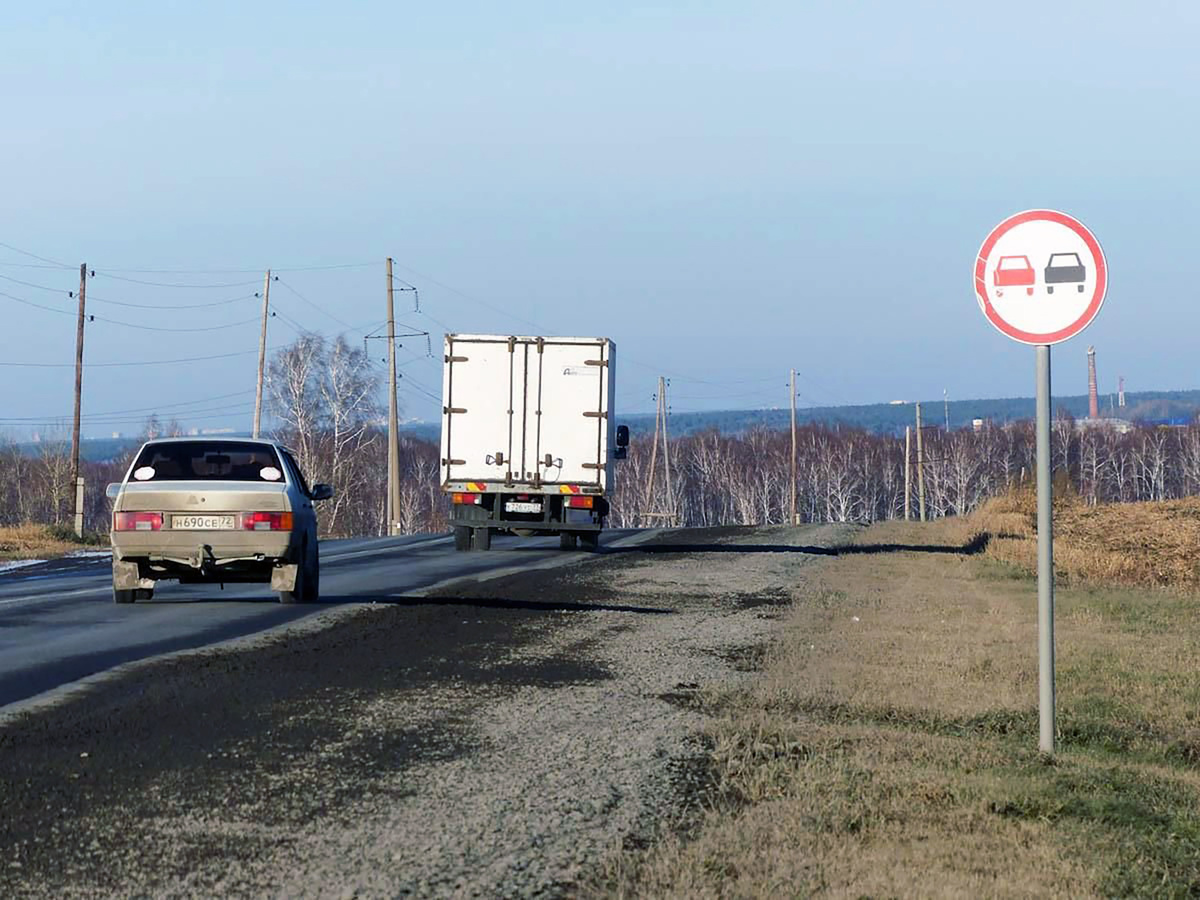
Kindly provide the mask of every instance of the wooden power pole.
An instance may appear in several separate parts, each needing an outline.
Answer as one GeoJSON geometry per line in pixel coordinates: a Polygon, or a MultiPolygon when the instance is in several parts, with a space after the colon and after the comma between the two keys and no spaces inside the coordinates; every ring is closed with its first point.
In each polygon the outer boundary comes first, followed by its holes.
{"type": "Polygon", "coordinates": [[[397,534],[397,518],[400,504],[399,489],[399,449],[398,426],[397,373],[395,334],[393,272],[393,258],[387,257],[386,263],[388,364],[388,385],[389,407],[388,432],[388,481],[387,504],[387,534],[392,535],[397,534]]]}
{"type": "Polygon", "coordinates": [[[73,517],[74,528],[77,536],[82,536],[83,528],[83,495],[80,470],[81,402],[82,388],[86,285],[88,272],[86,262],[80,265],[80,283],[78,295],[78,310],[76,344],[74,409],[73,418],[71,457],[71,484],[74,496],[73,517]]]}
{"type": "Polygon", "coordinates": [[[790,395],[791,429],[790,485],[790,524],[794,526],[797,522],[797,436],[796,403],[796,372],[794,368],[790,371],[790,395]]]}
{"type": "Polygon", "coordinates": [[[269,289],[271,281],[271,272],[269,268],[265,273],[262,297],[262,315],[258,364],[255,408],[252,433],[252,437],[256,439],[260,438],[262,405],[265,368],[265,360],[267,329],[267,323],[269,315],[269,289]]]}
{"type": "Polygon", "coordinates": [[[917,472],[919,515],[920,521],[925,522],[926,518],[925,488],[924,481],[924,464],[921,416],[921,407],[919,401],[916,405],[916,437],[917,459],[917,472]]]}

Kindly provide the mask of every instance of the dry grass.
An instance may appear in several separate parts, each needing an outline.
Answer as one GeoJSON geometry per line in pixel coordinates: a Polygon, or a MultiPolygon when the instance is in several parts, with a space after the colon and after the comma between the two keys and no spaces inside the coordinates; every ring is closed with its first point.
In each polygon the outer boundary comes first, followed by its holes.
{"type": "MultiPolygon", "coordinates": [[[[627,896],[1016,896],[1187,895],[1200,893],[1200,729],[1200,601],[1181,591],[1079,585],[1058,591],[1059,755],[1048,761],[1037,752],[1036,593],[1032,579],[979,553],[944,552],[970,546],[977,521],[875,526],[861,535],[856,550],[820,565],[795,567],[794,607],[754,689],[720,698],[709,730],[720,791],[702,825],[614,868],[607,892],[627,896]]],[[[991,527],[999,529],[1010,509],[992,507],[991,527]]]]}
{"type": "MultiPolygon", "coordinates": [[[[40,525],[27,524],[18,526],[0,526],[0,561],[7,561],[29,559],[43,559],[59,557],[80,549],[81,544],[100,544],[99,537],[90,538],[84,541],[80,541],[67,531],[40,525]]],[[[107,536],[103,536],[103,544],[107,544],[107,536]]]]}
{"type": "MultiPolygon", "coordinates": [[[[1086,505],[1077,496],[1064,492],[1056,499],[1054,515],[1056,573],[1060,581],[1120,582],[1125,584],[1194,587],[1200,585],[1200,498],[1129,504],[1086,505]]],[[[968,520],[976,530],[990,534],[989,556],[1033,572],[1036,568],[1036,498],[1031,490],[989,500],[982,509],[968,520]]]]}

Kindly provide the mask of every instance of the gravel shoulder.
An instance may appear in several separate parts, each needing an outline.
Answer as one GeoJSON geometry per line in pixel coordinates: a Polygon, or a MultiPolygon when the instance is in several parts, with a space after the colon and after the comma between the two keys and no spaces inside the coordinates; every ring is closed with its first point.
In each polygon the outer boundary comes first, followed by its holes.
{"type": "Polygon", "coordinates": [[[682,532],[562,568],[453,585],[428,597],[389,597],[319,632],[281,636],[253,649],[204,651],[147,665],[50,708],[35,709],[0,726],[0,893],[6,896],[195,895],[346,896],[559,896],[572,893],[620,849],[647,844],[696,815],[709,787],[711,758],[696,697],[715,683],[726,689],[752,678],[800,567],[846,536],[846,528],[816,526],[793,529],[730,528],[682,532]]]}

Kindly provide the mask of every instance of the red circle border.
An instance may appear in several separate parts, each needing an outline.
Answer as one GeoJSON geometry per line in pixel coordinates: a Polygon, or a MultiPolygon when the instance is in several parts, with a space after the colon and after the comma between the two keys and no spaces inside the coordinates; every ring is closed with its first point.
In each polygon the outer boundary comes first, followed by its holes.
{"type": "Polygon", "coordinates": [[[975,265],[975,291],[985,316],[998,331],[1017,341],[1032,345],[1047,345],[1062,342],[1080,333],[1093,321],[1105,299],[1108,276],[1106,259],[1098,241],[1088,228],[1075,218],[1059,211],[1039,209],[1021,212],[1007,218],[994,228],[981,245],[975,265]],[[995,244],[1003,235],[1016,226],[1031,221],[1048,221],[1063,225],[1076,233],[1085,243],[1096,262],[1096,283],[1089,305],[1077,320],[1064,328],[1051,333],[1039,334],[1024,331],[1013,326],[1000,317],[988,299],[985,278],[986,261],[995,244]]]}

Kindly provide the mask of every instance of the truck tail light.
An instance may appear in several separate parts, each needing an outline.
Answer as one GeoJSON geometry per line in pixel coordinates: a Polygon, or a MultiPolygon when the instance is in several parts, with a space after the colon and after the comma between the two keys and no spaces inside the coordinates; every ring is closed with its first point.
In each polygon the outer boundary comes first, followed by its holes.
{"type": "Polygon", "coordinates": [[[477,493],[457,492],[452,493],[452,502],[455,504],[479,505],[482,501],[482,495],[477,493]]]}
{"type": "Polygon", "coordinates": [[[567,499],[567,507],[581,509],[592,509],[594,506],[594,498],[590,496],[572,496],[567,499]]]}
{"type": "Polygon", "coordinates": [[[293,527],[293,514],[289,512],[254,512],[242,514],[242,529],[247,530],[275,530],[290,531],[293,527]]]}
{"type": "Polygon", "coordinates": [[[158,531],[162,529],[163,523],[163,514],[159,512],[113,512],[113,531],[158,531]]]}

